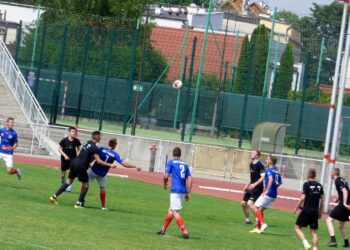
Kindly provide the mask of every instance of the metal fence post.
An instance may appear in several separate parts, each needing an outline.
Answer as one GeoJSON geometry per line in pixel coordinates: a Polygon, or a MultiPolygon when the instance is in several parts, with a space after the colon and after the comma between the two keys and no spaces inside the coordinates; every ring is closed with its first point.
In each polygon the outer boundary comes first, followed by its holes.
{"type": "Polygon", "coordinates": [[[303,119],[304,111],[305,104],[306,92],[308,86],[309,76],[309,71],[311,56],[310,51],[307,55],[306,63],[305,68],[304,76],[303,81],[303,92],[301,102],[300,112],[298,125],[297,136],[295,146],[295,154],[298,154],[300,147],[301,132],[303,119]]]}
{"type": "Polygon", "coordinates": [[[320,82],[322,67],[324,51],[325,38],[323,37],[321,42],[321,46],[319,58],[319,61],[317,75],[316,85],[317,83],[316,96],[316,102],[320,101],[319,100],[320,90],[320,82]]]}
{"type": "Polygon", "coordinates": [[[154,168],[155,164],[156,153],[158,149],[157,145],[156,144],[152,144],[150,147],[151,154],[150,159],[150,163],[149,172],[154,172],[154,168]]]}
{"type": "Polygon", "coordinates": [[[46,38],[47,24],[45,24],[43,28],[41,44],[39,59],[38,65],[37,67],[37,71],[34,88],[34,95],[38,100],[38,90],[40,81],[41,71],[43,57],[45,44],[46,38]]]}
{"type": "Polygon", "coordinates": [[[109,78],[111,64],[113,51],[113,45],[116,39],[116,30],[114,29],[112,29],[110,37],[110,44],[109,49],[108,62],[106,71],[106,75],[104,85],[103,92],[102,103],[99,118],[99,129],[101,132],[102,128],[102,125],[104,117],[104,110],[105,106],[107,89],[109,78]]]}
{"type": "Polygon", "coordinates": [[[75,121],[76,127],[77,127],[79,123],[79,119],[81,115],[81,109],[83,93],[84,85],[85,81],[85,77],[87,65],[89,51],[90,37],[91,27],[86,27],[84,42],[83,60],[82,65],[82,71],[79,89],[78,100],[78,106],[77,110],[76,123],[75,121]]]}
{"type": "Polygon", "coordinates": [[[16,42],[17,40],[16,46],[15,61],[17,63],[18,63],[19,49],[20,49],[22,34],[22,19],[19,23],[18,29],[17,31],[17,35],[16,42]]]}
{"type": "Polygon", "coordinates": [[[66,46],[68,29],[68,25],[65,25],[64,29],[63,40],[61,49],[60,53],[60,57],[58,65],[58,70],[55,87],[53,98],[53,101],[51,109],[50,123],[53,124],[57,123],[56,122],[57,117],[57,113],[59,97],[60,86],[62,79],[63,67],[64,63],[66,46]]]}
{"type": "Polygon", "coordinates": [[[244,100],[242,110],[241,122],[239,140],[239,145],[238,145],[241,149],[242,145],[243,137],[245,126],[246,111],[247,107],[248,100],[248,96],[250,81],[252,64],[253,60],[254,51],[254,47],[252,46],[250,49],[249,61],[248,66],[248,71],[246,75],[244,100]]]}

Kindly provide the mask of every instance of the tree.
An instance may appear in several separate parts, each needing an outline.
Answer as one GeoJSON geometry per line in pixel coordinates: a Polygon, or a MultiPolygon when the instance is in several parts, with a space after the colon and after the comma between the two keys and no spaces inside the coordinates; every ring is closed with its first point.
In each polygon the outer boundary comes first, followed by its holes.
{"type": "Polygon", "coordinates": [[[294,61],[293,50],[291,42],[290,41],[287,45],[281,58],[280,67],[277,77],[275,85],[273,86],[272,95],[275,98],[286,99],[288,98],[288,94],[291,89],[291,85],[293,80],[293,73],[294,61]]]}
{"type": "Polygon", "coordinates": [[[253,32],[251,39],[251,46],[254,52],[253,61],[252,65],[251,80],[252,84],[250,84],[249,93],[251,95],[261,96],[263,91],[264,82],[266,69],[266,64],[268,52],[268,33],[266,27],[263,25],[259,25],[253,32]]]}
{"type": "Polygon", "coordinates": [[[246,35],[243,41],[243,42],[238,63],[237,72],[237,76],[236,80],[234,84],[234,93],[241,94],[243,94],[245,89],[245,84],[250,84],[246,81],[248,77],[248,71],[250,52],[250,44],[249,40],[248,35],[246,35]]]}

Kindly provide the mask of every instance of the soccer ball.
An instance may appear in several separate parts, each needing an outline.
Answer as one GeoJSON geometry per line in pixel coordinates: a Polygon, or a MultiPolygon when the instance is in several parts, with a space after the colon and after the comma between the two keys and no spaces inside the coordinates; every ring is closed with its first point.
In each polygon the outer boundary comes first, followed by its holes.
{"type": "Polygon", "coordinates": [[[178,89],[180,89],[182,86],[182,82],[179,80],[175,80],[172,84],[173,88],[178,89]]]}

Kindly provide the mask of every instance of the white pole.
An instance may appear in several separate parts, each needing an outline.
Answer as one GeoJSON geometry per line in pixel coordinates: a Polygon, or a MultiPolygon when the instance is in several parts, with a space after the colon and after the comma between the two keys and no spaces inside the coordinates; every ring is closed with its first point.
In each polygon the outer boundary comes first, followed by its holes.
{"type": "Polygon", "coordinates": [[[344,42],[345,29],[346,25],[346,21],[348,10],[348,3],[344,3],[344,8],[341,28],[337,55],[333,85],[330,105],[329,106],[329,112],[327,129],[324,150],[323,161],[322,166],[321,177],[320,181],[322,185],[324,185],[327,162],[329,158],[329,152],[330,142],[334,116],[334,111],[337,93],[338,84],[339,78],[339,74],[341,63],[343,46],[344,42]]]}
{"type": "MultiPolygon", "coordinates": [[[[325,204],[325,212],[328,212],[332,187],[332,180],[330,176],[330,172],[335,166],[337,149],[339,146],[340,141],[339,138],[340,128],[342,116],[342,112],[344,97],[345,84],[346,82],[349,56],[350,48],[350,25],[348,25],[347,37],[346,41],[344,57],[343,56],[342,63],[341,76],[339,86],[339,93],[337,105],[336,114],[332,144],[331,154],[329,162],[330,163],[329,168],[329,172],[327,190],[325,204]]],[[[349,24],[350,22],[350,15],[349,17],[349,24]]],[[[345,2],[349,3],[349,0],[345,2]]]]}

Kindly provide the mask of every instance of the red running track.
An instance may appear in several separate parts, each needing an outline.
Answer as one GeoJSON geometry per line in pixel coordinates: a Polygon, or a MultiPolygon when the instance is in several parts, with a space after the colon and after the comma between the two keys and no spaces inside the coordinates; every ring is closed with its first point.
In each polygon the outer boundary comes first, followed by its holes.
{"type": "MultiPolygon", "coordinates": [[[[197,193],[218,197],[233,201],[240,202],[242,198],[242,191],[244,184],[227,181],[211,180],[212,179],[199,178],[193,177],[193,191],[197,193]],[[214,188],[217,190],[209,189],[208,188],[214,188]]],[[[134,180],[138,180],[150,183],[161,185],[163,184],[163,174],[159,173],[153,173],[142,171],[138,172],[132,169],[120,168],[110,170],[111,174],[125,175],[134,180]]],[[[297,203],[296,199],[300,197],[300,192],[295,191],[282,188],[279,188],[279,194],[280,198],[277,199],[273,206],[275,208],[286,211],[293,211],[297,203]]],[[[37,165],[48,167],[59,168],[61,161],[33,156],[14,155],[14,161],[18,163],[37,165]]]]}

